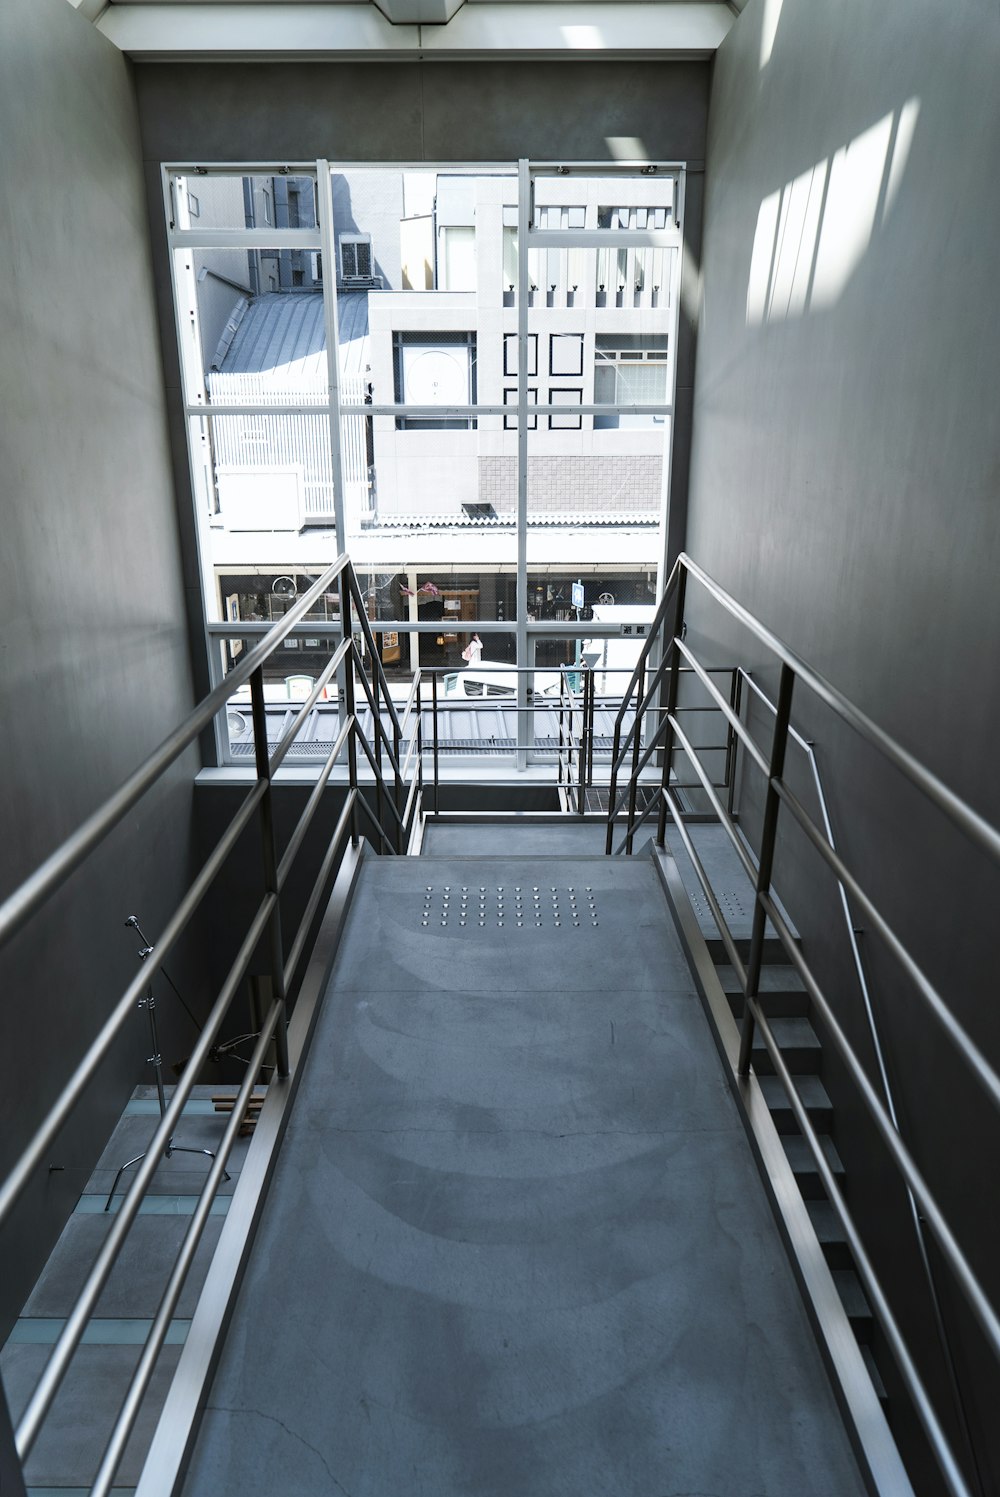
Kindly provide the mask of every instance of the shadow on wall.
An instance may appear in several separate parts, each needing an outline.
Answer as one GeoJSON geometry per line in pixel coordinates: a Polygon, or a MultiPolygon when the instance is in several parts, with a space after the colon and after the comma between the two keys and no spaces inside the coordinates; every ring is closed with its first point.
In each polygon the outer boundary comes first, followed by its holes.
{"type": "Polygon", "coordinates": [[[920,100],[914,97],[760,202],[745,301],[748,327],[788,320],[835,306],[893,209],[906,168],[920,110],[920,100]]]}

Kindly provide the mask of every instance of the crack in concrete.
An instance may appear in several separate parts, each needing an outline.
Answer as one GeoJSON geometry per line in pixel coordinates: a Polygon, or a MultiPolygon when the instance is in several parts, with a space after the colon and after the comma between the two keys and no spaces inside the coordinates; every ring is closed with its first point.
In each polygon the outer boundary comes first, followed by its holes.
{"type": "Polygon", "coordinates": [[[277,1416],[256,1408],[232,1407],[223,1405],[209,1404],[205,1408],[214,1412],[223,1412],[233,1415],[255,1416],[276,1424],[289,1436],[300,1443],[320,1460],[324,1470],[336,1489],[347,1497],[352,1496],[334,1474],[322,1452],[277,1416]]]}

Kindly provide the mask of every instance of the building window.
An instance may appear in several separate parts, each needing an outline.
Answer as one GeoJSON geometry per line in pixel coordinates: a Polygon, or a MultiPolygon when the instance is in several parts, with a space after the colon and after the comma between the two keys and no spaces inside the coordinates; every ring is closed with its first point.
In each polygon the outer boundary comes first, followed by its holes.
{"type": "Polygon", "coordinates": [[[549,373],[554,376],[583,376],[583,334],[552,334],[550,342],[550,360],[549,373]]]}
{"type": "Polygon", "coordinates": [[[475,291],[477,286],[476,238],[474,226],[466,225],[451,225],[439,228],[438,288],[442,290],[453,291],[475,291]]]}
{"type": "MultiPolygon", "coordinates": [[[[668,341],[666,335],[612,335],[597,335],[595,342],[594,403],[611,406],[666,404],[668,399],[668,341]]],[[[594,417],[594,429],[611,429],[662,424],[663,416],[610,413],[594,417]]]]}
{"type": "MultiPolygon", "coordinates": [[[[518,392],[516,388],[505,387],[503,393],[503,402],[505,406],[516,407],[518,402],[518,392]]],[[[517,430],[517,414],[504,417],[504,428],[508,430],[517,430]]],[[[528,414],[526,430],[537,430],[537,415],[528,414]]],[[[529,407],[537,402],[537,388],[528,388],[527,395],[529,407]]]]}
{"type": "MultiPolygon", "coordinates": [[[[549,388],[548,404],[572,406],[582,404],[582,390],[567,388],[549,388]]],[[[583,417],[579,414],[549,414],[549,430],[581,430],[583,417]]]]}
{"type": "MultiPolygon", "coordinates": [[[[518,334],[504,334],[504,375],[516,377],[518,373],[518,334]]],[[[528,375],[537,377],[538,369],[538,334],[528,334],[528,375]]]]}
{"type": "Polygon", "coordinates": [[[372,253],[370,236],[342,236],[340,240],[341,272],[344,282],[358,280],[370,281],[372,277],[372,253]]]}
{"type": "MultiPolygon", "coordinates": [[[[476,332],[445,332],[397,331],[393,336],[395,403],[425,407],[432,406],[453,407],[473,405],[476,400],[476,332]]],[[[471,418],[421,416],[417,417],[397,417],[397,429],[468,429],[476,424],[471,418]]]]}

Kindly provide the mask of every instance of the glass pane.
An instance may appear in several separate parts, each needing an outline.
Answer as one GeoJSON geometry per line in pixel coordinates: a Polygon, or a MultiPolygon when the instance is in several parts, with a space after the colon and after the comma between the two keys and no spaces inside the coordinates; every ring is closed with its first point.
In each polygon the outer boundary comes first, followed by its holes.
{"type": "Polygon", "coordinates": [[[175,228],[182,231],[220,228],[225,230],[278,228],[297,229],[315,229],[317,224],[315,180],[309,175],[264,174],[247,176],[208,173],[191,175],[175,174],[171,177],[171,204],[175,228]]]}
{"type": "MultiPolygon", "coordinates": [[[[180,306],[190,314],[182,317],[182,347],[186,400],[193,404],[322,404],[329,400],[321,258],[318,251],[273,249],[250,250],[202,247],[175,251],[175,272],[180,306]]],[[[347,326],[342,367],[351,354],[350,330],[347,326]]]]}
{"type": "MultiPolygon", "coordinates": [[[[337,251],[336,282],[339,300],[355,302],[349,318],[341,308],[339,320],[345,403],[406,404],[443,407],[483,403],[485,325],[492,331],[485,357],[485,374],[492,404],[501,404],[502,344],[495,334],[497,309],[513,304],[511,288],[516,285],[516,177],[510,173],[385,168],[347,168],[332,173],[334,232],[337,251]],[[345,357],[347,337],[354,347],[345,357]]],[[[412,419],[438,424],[436,417],[412,419]]]]}
{"type": "Polygon", "coordinates": [[[533,182],[534,228],[566,231],[604,229],[664,229],[672,226],[675,185],[673,177],[654,174],[644,174],[626,177],[616,174],[608,177],[554,176],[535,176],[533,182]]]}

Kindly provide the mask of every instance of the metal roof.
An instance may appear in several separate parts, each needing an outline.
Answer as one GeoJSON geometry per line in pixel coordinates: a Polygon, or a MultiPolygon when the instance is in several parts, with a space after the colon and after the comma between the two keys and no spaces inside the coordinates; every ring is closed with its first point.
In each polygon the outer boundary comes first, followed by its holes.
{"type": "MultiPolygon", "coordinates": [[[[251,300],[218,369],[221,374],[267,374],[298,387],[305,381],[315,380],[324,393],[327,387],[326,344],[323,299],[317,292],[283,293],[266,293],[251,300]]],[[[341,292],[338,297],[338,330],[342,373],[362,373],[368,361],[368,308],[366,292],[341,292]]]]}

